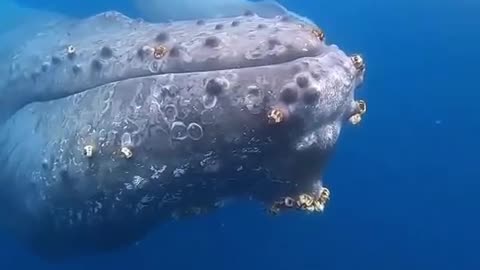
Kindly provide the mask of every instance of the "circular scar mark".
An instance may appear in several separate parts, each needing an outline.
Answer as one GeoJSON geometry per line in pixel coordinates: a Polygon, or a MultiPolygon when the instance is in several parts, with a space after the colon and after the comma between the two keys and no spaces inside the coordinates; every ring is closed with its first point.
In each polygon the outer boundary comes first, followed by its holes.
{"type": "Polygon", "coordinates": [[[206,92],[210,95],[218,95],[222,92],[224,88],[228,83],[223,80],[215,79],[211,79],[207,82],[206,87],[206,92]]]}
{"type": "Polygon", "coordinates": [[[182,122],[178,121],[174,122],[173,121],[171,128],[171,138],[175,140],[184,140],[188,137],[187,133],[187,129],[186,125],[182,122]]]}
{"type": "Polygon", "coordinates": [[[203,129],[199,124],[195,123],[190,123],[187,128],[188,137],[192,139],[193,140],[200,140],[203,136],[203,129]]]}
{"type": "Polygon", "coordinates": [[[151,73],[155,73],[154,74],[159,72],[160,71],[160,67],[158,62],[154,61],[152,61],[149,66],[149,70],[151,73]]]}
{"type": "Polygon", "coordinates": [[[204,95],[202,100],[205,109],[210,109],[216,106],[217,102],[217,96],[208,95],[204,95]]]}

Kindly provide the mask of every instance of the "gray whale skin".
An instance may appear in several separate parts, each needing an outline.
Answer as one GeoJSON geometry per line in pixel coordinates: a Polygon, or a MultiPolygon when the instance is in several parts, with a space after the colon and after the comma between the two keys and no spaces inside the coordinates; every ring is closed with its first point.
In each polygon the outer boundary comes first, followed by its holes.
{"type": "Polygon", "coordinates": [[[61,258],[116,249],[138,241],[156,226],[171,220],[210,212],[221,206],[226,199],[254,199],[274,213],[289,209],[322,212],[330,194],[323,184],[322,176],[344,122],[358,123],[366,109],[364,101],[355,100],[355,91],[362,82],[365,68],[360,55],[347,55],[336,46],[327,44],[322,30],[310,22],[290,15],[264,18],[247,11],[243,16],[192,21],[179,21],[157,24],[131,19],[117,12],[107,12],[83,20],[53,23],[13,48],[4,80],[0,83],[2,93],[0,135],[0,213],[2,229],[14,235],[40,256],[61,258]]]}

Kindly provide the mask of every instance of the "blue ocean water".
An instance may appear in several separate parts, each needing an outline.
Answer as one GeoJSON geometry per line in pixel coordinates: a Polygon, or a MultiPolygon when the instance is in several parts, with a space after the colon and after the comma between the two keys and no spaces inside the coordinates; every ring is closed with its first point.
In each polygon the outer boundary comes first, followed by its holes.
{"type": "MultiPolygon", "coordinates": [[[[478,199],[480,192],[479,141],[480,121],[478,116],[480,89],[477,83],[480,59],[480,3],[474,0],[386,1],[373,0],[301,1],[279,1],[288,8],[315,21],[326,31],[329,44],[334,42],[349,53],[361,52],[367,63],[366,79],[359,95],[369,103],[369,110],[360,127],[346,127],[343,131],[337,150],[325,176],[325,181],[332,192],[332,198],[324,215],[287,214],[276,217],[267,216],[257,205],[234,204],[214,214],[163,226],[145,240],[130,248],[94,257],[78,258],[58,264],[52,264],[32,255],[7,234],[0,235],[0,269],[211,269],[402,269],[480,269],[480,203],[478,199]]],[[[78,4],[68,10],[81,16],[96,12],[97,8],[82,9],[78,4]]],[[[115,6],[117,1],[96,1],[102,3],[102,7],[115,6]]]]}

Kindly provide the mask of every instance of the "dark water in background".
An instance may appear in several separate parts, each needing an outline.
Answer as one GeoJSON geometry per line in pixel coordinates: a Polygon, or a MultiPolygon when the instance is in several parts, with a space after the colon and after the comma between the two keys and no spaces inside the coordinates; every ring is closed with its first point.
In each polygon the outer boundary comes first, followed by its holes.
{"type": "Polygon", "coordinates": [[[178,269],[319,269],[439,269],[480,270],[480,172],[479,107],[480,87],[477,82],[480,75],[480,2],[473,0],[382,0],[338,0],[332,1],[308,0],[280,1],[288,8],[310,18],[326,31],[329,44],[334,42],[349,53],[361,52],[367,61],[366,81],[358,96],[368,101],[369,110],[360,127],[345,126],[336,153],[325,175],[325,182],[332,192],[332,198],[324,215],[317,216],[292,213],[273,218],[268,216],[256,205],[233,205],[211,215],[164,226],[136,246],[110,254],[73,260],[59,265],[52,265],[32,256],[8,235],[0,236],[0,269],[178,269]]]}

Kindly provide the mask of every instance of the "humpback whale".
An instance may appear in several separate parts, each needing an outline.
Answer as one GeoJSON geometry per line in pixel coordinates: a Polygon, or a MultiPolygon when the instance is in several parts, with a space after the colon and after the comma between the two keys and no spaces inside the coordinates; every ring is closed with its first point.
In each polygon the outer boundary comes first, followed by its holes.
{"type": "Polygon", "coordinates": [[[322,213],[331,195],[322,178],[344,123],[359,124],[366,110],[366,102],[356,99],[356,90],[362,83],[366,65],[359,54],[348,55],[337,46],[327,43],[325,32],[317,25],[290,14],[265,18],[248,10],[241,16],[155,23],[134,19],[112,10],[84,19],[61,19],[47,24],[9,45],[9,54],[1,64],[0,139],[0,226],[43,257],[60,258],[115,249],[136,242],[162,222],[211,212],[223,205],[224,200],[232,198],[257,200],[272,214],[293,210],[322,213]]]}

